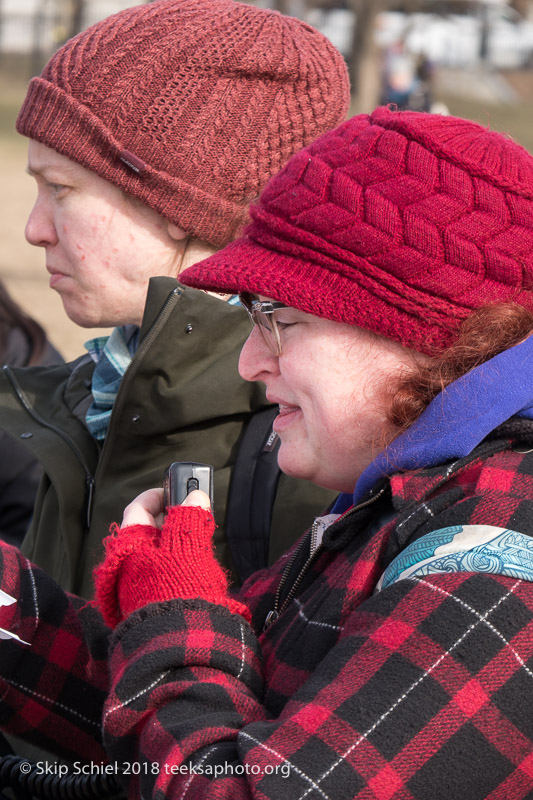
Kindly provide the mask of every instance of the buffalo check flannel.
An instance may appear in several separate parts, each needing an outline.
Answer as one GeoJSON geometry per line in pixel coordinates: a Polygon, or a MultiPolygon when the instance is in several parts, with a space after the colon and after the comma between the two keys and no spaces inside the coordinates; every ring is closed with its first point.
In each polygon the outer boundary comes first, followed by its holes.
{"type": "Polygon", "coordinates": [[[533,535],[533,456],[512,449],[513,439],[499,437],[482,444],[469,457],[443,467],[391,476],[369,505],[347,513],[326,531],[322,546],[278,620],[263,630],[284,570],[289,574],[279,600],[286,598],[308,555],[305,539],[292,562],[290,553],[274,567],[248,579],[239,596],[253,612],[252,626],[238,615],[200,599],[153,604],[132,615],[110,638],[95,608],[66,596],[11,548],[3,547],[2,589],[25,600],[6,609],[0,623],[31,643],[31,649],[12,642],[0,642],[1,725],[72,758],[103,759],[99,723],[102,714],[105,750],[111,762],[128,766],[122,779],[130,797],[207,798],[414,800],[520,800],[533,797],[533,583],[489,573],[443,573],[400,581],[375,594],[373,590],[384,569],[407,545],[432,530],[459,524],[491,524],[533,535]]]}

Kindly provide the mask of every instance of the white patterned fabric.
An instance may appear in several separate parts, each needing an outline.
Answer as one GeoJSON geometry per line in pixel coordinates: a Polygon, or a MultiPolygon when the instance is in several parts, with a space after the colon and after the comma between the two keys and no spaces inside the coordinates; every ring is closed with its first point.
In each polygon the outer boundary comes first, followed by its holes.
{"type": "Polygon", "coordinates": [[[411,544],[396,557],[386,569],[376,587],[377,592],[403,579],[418,578],[435,573],[469,572],[498,574],[533,582],[533,539],[529,536],[513,530],[487,525],[465,525],[447,527],[431,532],[411,544]]]}

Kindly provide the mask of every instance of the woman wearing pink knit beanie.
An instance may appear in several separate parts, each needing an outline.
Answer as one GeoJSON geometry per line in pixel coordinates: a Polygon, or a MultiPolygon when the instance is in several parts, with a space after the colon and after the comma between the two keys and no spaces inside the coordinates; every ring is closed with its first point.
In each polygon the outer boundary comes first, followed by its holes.
{"type": "Polygon", "coordinates": [[[112,522],[120,518],[125,505],[142,490],[162,482],[165,469],[172,461],[202,461],[213,465],[218,556],[238,579],[275,560],[291,540],[292,519],[303,511],[308,521],[331,500],[331,492],[312,497],[309,487],[279,474],[274,451],[263,454],[275,410],[262,391],[240,380],[235,366],[248,330],[247,314],[234,298],[213,296],[183,287],[176,278],[183,269],[213,253],[239,235],[248,220],[248,205],[295,151],[344,119],[350,99],[345,61],[325,37],[301,21],[233,0],[161,0],[132,6],[82,32],[54,54],[40,76],[31,80],[16,129],[29,139],[28,171],[37,185],[37,199],[26,226],[27,241],[44,250],[51,288],[60,295],[69,318],[84,328],[113,327],[112,335],[87,341],[88,354],[61,369],[0,374],[0,427],[40,460],[44,471],[31,526],[23,546],[25,554],[69,591],[92,597],[92,569],[102,555],[102,540],[112,522]],[[256,536],[253,547],[243,543],[238,515],[244,503],[250,505],[256,536]],[[245,478],[233,478],[243,458],[245,478]],[[271,519],[279,521],[271,538],[271,519]],[[253,513],[259,502],[264,514],[253,513]]]}

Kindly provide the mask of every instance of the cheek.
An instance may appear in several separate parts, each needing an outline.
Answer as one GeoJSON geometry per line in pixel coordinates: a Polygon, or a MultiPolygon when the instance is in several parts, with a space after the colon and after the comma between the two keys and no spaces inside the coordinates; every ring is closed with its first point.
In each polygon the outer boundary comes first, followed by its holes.
{"type": "Polygon", "coordinates": [[[332,381],[326,380],[321,387],[316,387],[314,393],[310,398],[310,413],[317,425],[327,433],[333,436],[343,432],[347,433],[356,425],[358,417],[358,397],[343,384],[339,385],[332,381]]]}
{"type": "Polygon", "coordinates": [[[95,240],[104,237],[108,239],[114,236],[113,215],[110,211],[109,213],[104,212],[100,213],[94,213],[88,217],[84,230],[85,237],[95,240]]]}
{"type": "Polygon", "coordinates": [[[78,213],[70,213],[66,211],[57,216],[57,223],[61,241],[65,249],[76,255],[82,252],[88,253],[89,249],[92,251],[101,251],[107,235],[107,227],[94,215],[82,216],[78,213]]]}
{"type": "Polygon", "coordinates": [[[379,438],[383,420],[380,405],[376,400],[372,387],[360,375],[353,381],[348,381],[342,376],[336,381],[326,382],[321,391],[317,392],[312,399],[306,417],[310,436],[320,438],[322,443],[330,452],[332,448],[334,457],[340,456],[344,452],[353,457],[360,451],[372,449],[379,438]]]}

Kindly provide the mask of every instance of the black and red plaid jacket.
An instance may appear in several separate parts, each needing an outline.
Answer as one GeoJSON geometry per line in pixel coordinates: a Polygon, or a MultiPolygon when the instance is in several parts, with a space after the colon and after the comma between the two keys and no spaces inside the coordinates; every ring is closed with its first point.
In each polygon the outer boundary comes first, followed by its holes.
{"type": "Polygon", "coordinates": [[[98,722],[106,694],[103,726],[107,757],[123,766],[129,797],[228,798],[403,800],[520,800],[533,797],[533,584],[493,574],[453,573],[399,581],[376,595],[373,590],[386,565],[409,543],[432,530],[459,524],[489,524],[533,534],[533,455],[516,443],[533,429],[530,423],[516,423],[514,443],[501,437],[482,444],[472,455],[444,467],[396,475],[375,489],[369,503],[349,512],[327,530],[321,550],[301,573],[308,554],[308,538],[273,568],[250,579],[241,594],[253,612],[253,627],[238,615],[201,600],[153,604],[132,615],[111,637],[111,689],[106,675],[108,633],[94,609],[64,595],[12,550],[4,548],[2,589],[24,597],[21,612],[1,609],[21,638],[31,642],[31,649],[1,641],[1,724],[71,758],[102,759],[98,722]],[[281,614],[264,632],[265,618],[276,602],[281,614]],[[282,572],[285,580],[275,601],[282,572]]]}

